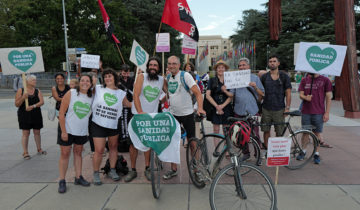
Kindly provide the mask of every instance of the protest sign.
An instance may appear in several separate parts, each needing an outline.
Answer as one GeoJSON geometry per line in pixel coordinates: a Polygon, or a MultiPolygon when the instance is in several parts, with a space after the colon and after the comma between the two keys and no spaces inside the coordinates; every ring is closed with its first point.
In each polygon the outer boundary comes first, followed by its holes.
{"type": "Polygon", "coordinates": [[[168,33],[157,33],[156,36],[156,52],[170,52],[170,34],[168,33]]]}
{"type": "Polygon", "coordinates": [[[130,57],[130,61],[134,63],[136,66],[144,71],[146,71],[146,65],[148,61],[149,57],[148,53],[134,40],[133,43],[131,52],[130,57]]]}
{"type": "Polygon", "coordinates": [[[144,151],[148,151],[150,148],[154,150],[158,156],[161,161],[167,162],[180,163],[180,141],[181,133],[179,124],[173,116],[168,112],[164,112],[162,113],[158,113],[138,114],[134,115],[130,122],[129,121],[128,129],[131,140],[134,146],[139,150],[144,151]]]}
{"type": "Polygon", "coordinates": [[[182,54],[187,54],[194,55],[196,54],[197,42],[195,41],[191,38],[186,35],[185,34],[183,39],[182,46],[182,54]]]}
{"type": "Polygon", "coordinates": [[[347,46],[333,45],[313,43],[300,42],[299,50],[296,61],[296,65],[295,70],[300,71],[313,73],[317,74],[328,75],[340,76],[346,53],[347,46]]]}
{"type": "Polygon", "coordinates": [[[100,56],[98,55],[85,54],[81,54],[81,66],[82,68],[99,69],[100,63],[100,56]]]}
{"type": "Polygon", "coordinates": [[[289,164],[290,158],[290,149],[292,140],[291,138],[283,137],[270,137],[268,141],[267,162],[267,166],[285,166],[289,164]]]}
{"type": "Polygon", "coordinates": [[[247,87],[249,86],[250,80],[251,71],[249,70],[241,70],[237,71],[230,71],[224,72],[224,85],[225,85],[227,89],[231,89],[247,87]]]}
{"type": "Polygon", "coordinates": [[[4,48],[0,49],[0,61],[2,68],[3,74],[6,75],[21,74],[28,73],[43,72],[45,71],[44,67],[42,54],[41,47],[24,47],[20,48],[4,48]]]}

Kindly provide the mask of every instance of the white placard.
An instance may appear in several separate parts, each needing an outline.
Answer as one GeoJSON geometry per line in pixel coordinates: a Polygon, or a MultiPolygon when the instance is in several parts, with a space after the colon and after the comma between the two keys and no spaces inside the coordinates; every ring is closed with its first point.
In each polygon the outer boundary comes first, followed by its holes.
{"type": "MultiPolygon", "coordinates": [[[[296,65],[297,55],[298,57],[299,44],[301,43],[294,43],[294,60],[293,65],[296,65]]],[[[325,44],[331,44],[328,42],[312,42],[310,43],[325,44]]]]}
{"type": "Polygon", "coordinates": [[[185,34],[183,39],[182,46],[182,54],[189,54],[194,55],[196,54],[197,42],[193,40],[193,39],[186,35],[185,34]]]}
{"type": "Polygon", "coordinates": [[[290,157],[290,151],[292,139],[287,137],[270,137],[268,140],[267,161],[267,166],[284,166],[289,165],[290,157]]]}
{"type": "Polygon", "coordinates": [[[98,55],[85,54],[81,54],[81,67],[84,68],[99,69],[100,61],[100,56],[98,55]]]}
{"type": "Polygon", "coordinates": [[[131,52],[130,57],[130,61],[132,62],[139,68],[145,72],[146,70],[146,65],[148,61],[149,57],[148,53],[134,40],[133,43],[131,52]]]}
{"type": "Polygon", "coordinates": [[[295,70],[300,71],[313,73],[317,74],[328,75],[340,76],[346,53],[347,46],[334,45],[320,44],[314,43],[300,42],[298,54],[296,61],[296,65],[295,70]]]}
{"type": "Polygon", "coordinates": [[[157,33],[156,36],[156,52],[170,52],[170,34],[168,33],[157,33]]]}
{"type": "Polygon", "coordinates": [[[2,69],[3,75],[8,75],[28,73],[43,72],[45,71],[43,62],[43,58],[42,54],[41,47],[23,47],[19,48],[4,48],[0,49],[0,62],[2,69]]]}
{"type": "Polygon", "coordinates": [[[232,89],[239,88],[248,87],[250,82],[250,77],[251,73],[250,68],[249,70],[245,70],[231,71],[224,72],[224,85],[225,85],[227,89],[232,89]]]}

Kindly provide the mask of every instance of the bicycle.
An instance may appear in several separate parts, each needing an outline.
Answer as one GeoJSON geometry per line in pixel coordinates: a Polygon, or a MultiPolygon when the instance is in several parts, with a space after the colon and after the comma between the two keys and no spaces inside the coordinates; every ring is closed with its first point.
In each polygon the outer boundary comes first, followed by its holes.
{"type": "MultiPolygon", "coordinates": [[[[186,159],[190,178],[195,186],[200,189],[206,186],[206,183],[211,181],[221,169],[222,166],[226,165],[224,159],[226,156],[228,149],[226,143],[226,139],[228,135],[228,128],[224,128],[224,135],[212,133],[206,135],[203,120],[205,116],[196,116],[195,119],[201,123],[200,133],[202,134],[202,139],[192,138],[190,139],[186,151],[186,159]],[[216,146],[214,152],[209,156],[207,145],[207,140],[219,137],[220,141],[216,146]]],[[[256,141],[252,137],[248,143],[250,149],[250,153],[255,155],[246,160],[255,164],[260,165],[261,161],[260,156],[260,148],[256,141]]],[[[243,159],[243,155],[242,150],[245,148],[237,148],[235,153],[241,161],[243,159]]],[[[231,121],[238,120],[235,118],[229,117],[228,119],[231,121]]],[[[233,175],[230,170],[227,175],[231,176],[233,175]]],[[[247,173],[248,171],[243,170],[242,173],[247,173]]]]}
{"type": "Polygon", "coordinates": [[[150,156],[150,165],[151,179],[152,191],[154,198],[158,199],[160,196],[161,191],[160,187],[161,175],[162,168],[163,170],[162,162],[158,157],[156,153],[151,149],[150,156]]]}
{"type": "Polygon", "coordinates": [[[315,153],[316,148],[319,144],[319,141],[315,134],[310,130],[313,128],[307,127],[303,127],[298,130],[293,130],[290,124],[291,118],[297,116],[301,116],[301,112],[298,110],[290,112],[283,113],[289,116],[288,120],[282,123],[260,124],[255,120],[255,116],[248,115],[240,120],[247,121],[251,123],[251,129],[255,126],[268,125],[285,125],[283,130],[281,136],[284,136],[287,130],[289,131],[289,136],[292,140],[289,165],[284,167],[293,170],[301,168],[307,164],[313,157],[315,153]]]}
{"type": "Polygon", "coordinates": [[[225,140],[226,144],[226,151],[230,154],[231,162],[217,173],[211,185],[209,195],[210,205],[212,210],[219,209],[268,209],[272,210],[276,209],[277,197],[275,189],[271,179],[267,175],[265,172],[258,167],[250,163],[239,161],[239,157],[234,150],[229,136],[227,136],[225,140]],[[231,170],[234,176],[228,176],[227,173],[231,170]],[[247,174],[242,172],[247,171],[247,174]]]}

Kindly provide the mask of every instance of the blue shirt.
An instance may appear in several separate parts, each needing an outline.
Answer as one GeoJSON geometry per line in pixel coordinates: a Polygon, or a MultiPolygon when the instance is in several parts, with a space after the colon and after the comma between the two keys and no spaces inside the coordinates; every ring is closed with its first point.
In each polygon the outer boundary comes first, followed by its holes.
{"type": "MultiPolygon", "coordinates": [[[[256,100],[253,95],[253,94],[249,92],[248,88],[244,87],[244,88],[231,89],[230,92],[234,94],[234,102],[235,100],[234,110],[235,114],[240,115],[245,115],[249,114],[254,115],[259,112],[257,104],[258,95],[255,89],[256,88],[250,87],[256,97],[256,100]]],[[[264,88],[258,76],[251,74],[250,81],[256,83],[257,88],[264,92],[264,88]]]]}

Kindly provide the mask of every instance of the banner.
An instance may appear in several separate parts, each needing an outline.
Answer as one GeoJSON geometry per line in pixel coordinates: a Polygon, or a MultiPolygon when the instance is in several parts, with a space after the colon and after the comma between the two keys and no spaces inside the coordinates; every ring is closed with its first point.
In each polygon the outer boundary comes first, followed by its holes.
{"type": "Polygon", "coordinates": [[[131,140],[135,148],[142,151],[147,151],[151,148],[155,151],[161,161],[175,163],[180,164],[180,142],[181,134],[180,125],[174,117],[168,112],[159,113],[139,114],[134,115],[130,122],[129,121],[128,129],[131,140]]]}
{"type": "Polygon", "coordinates": [[[187,0],[166,0],[161,21],[166,24],[183,33],[189,36],[197,42],[198,42],[199,38],[199,35],[198,30],[189,7],[186,1],[187,0]]]}
{"type": "Polygon", "coordinates": [[[84,68],[99,69],[100,63],[100,56],[98,55],[85,54],[81,54],[81,67],[84,68]]]}
{"type": "Polygon", "coordinates": [[[251,73],[250,68],[249,70],[245,70],[231,71],[224,72],[224,85],[225,85],[227,89],[232,89],[239,88],[248,87],[250,82],[250,77],[251,73]]]}
{"type": "Polygon", "coordinates": [[[194,55],[196,54],[197,42],[192,39],[186,35],[185,34],[183,39],[182,46],[182,54],[187,54],[194,55]]]}
{"type": "Polygon", "coordinates": [[[157,33],[156,36],[156,52],[170,52],[170,34],[168,33],[157,33]]]}
{"type": "Polygon", "coordinates": [[[289,165],[290,157],[290,151],[292,139],[287,137],[271,137],[268,142],[267,159],[267,166],[284,166],[289,165]]]}
{"type": "Polygon", "coordinates": [[[317,74],[328,75],[340,76],[346,53],[347,46],[333,45],[322,44],[301,42],[300,43],[298,54],[296,61],[296,65],[295,70],[298,71],[308,72],[317,74]]]}
{"type": "Polygon", "coordinates": [[[4,48],[0,49],[0,62],[3,74],[8,75],[28,73],[43,72],[45,71],[43,62],[43,58],[42,54],[41,47],[23,47],[21,48],[4,48]]]}
{"type": "Polygon", "coordinates": [[[130,57],[130,61],[134,63],[137,67],[141,69],[145,72],[146,70],[146,65],[148,61],[149,57],[148,53],[134,40],[133,43],[131,52],[130,57]]]}

